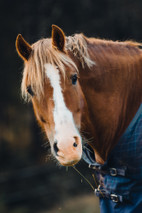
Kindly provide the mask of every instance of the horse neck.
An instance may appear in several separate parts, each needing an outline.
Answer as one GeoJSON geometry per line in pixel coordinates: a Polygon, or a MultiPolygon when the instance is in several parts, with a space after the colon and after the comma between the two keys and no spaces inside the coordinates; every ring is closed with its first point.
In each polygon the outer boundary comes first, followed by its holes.
{"type": "Polygon", "coordinates": [[[84,94],[86,104],[85,111],[82,118],[83,123],[86,129],[87,133],[94,137],[92,145],[97,152],[103,160],[106,160],[108,155],[112,149],[116,144],[135,114],[142,100],[142,71],[141,73],[142,65],[142,55],[140,51],[133,47],[130,47],[129,52],[125,51],[127,53],[121,53],[119,47],[115,47],[113,51],[113,45],[109,47],[104,47],[104,42],[102,44],[95,42],[88,42],[88,51],[92,60],[96,63],[90,70],[87,66],[83,69],[79,66],[80,74],[80,83],[82,90],[84,94]],[[117,48],[119,49],[119,54],[114,55],[117,48]]]}

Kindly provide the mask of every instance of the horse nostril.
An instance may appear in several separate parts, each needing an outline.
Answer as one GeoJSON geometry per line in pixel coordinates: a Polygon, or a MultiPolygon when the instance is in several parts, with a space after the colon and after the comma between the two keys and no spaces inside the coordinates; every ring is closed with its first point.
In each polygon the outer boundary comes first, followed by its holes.
{"type": "Polygon", "coordinates": [[[56,155],[59,155],[57,153],[59,150],[57,146],[57,142],[55,142],[53,146],[54,150],[56,155]]]}
{"type": "Polygon", "coordinates": [[[76,136],[74,136],[75,142],[73,144],[74,147],[77,147],[79,143],[79,138],[76,136]]]}
{"type": "Polygon", "coordinates": [[[73,145],[75,147],[77,147],[78,146],[76,142],[74,142],[73,145]]]}

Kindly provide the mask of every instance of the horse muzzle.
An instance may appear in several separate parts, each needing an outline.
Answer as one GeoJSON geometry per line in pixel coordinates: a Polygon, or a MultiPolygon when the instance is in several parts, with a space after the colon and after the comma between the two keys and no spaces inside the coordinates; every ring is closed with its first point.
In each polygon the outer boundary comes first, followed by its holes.
{"type": "Polygon", "coordinates": [[[54,155],[61,165],[66,166],[72,166],[79,162],[82,156],[82,145],[81,138],[78,136],[74,136],[74,137],[63,139],[65,140],[60,140],[56,139],[53,145],[53,147],[52,151],[54,155]]]}

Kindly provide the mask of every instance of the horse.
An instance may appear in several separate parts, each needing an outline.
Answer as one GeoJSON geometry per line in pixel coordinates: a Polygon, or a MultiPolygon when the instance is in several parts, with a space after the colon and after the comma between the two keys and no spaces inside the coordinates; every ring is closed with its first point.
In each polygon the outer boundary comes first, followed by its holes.
{"type": "Polygon", "coordinates": [[[45,133],[50,144],[52,154],[62,166],[73,166],[81,160],[82,156],[92,169],[95,169],[100,183],[99,187],[95,191],[96,195],[99,194],[101,207],[101,212],[121,212],[120,208],[124,212],[128,212],[128,208],[134,210],[131,212],[138,212],[138,209],[142,209],[142,201],[140,189],[142,185],[141,181],[142,177],[139,166],[142,161],[141,151],[142,137],[140,136],[137,144],[135,140],[135,149],[131,149],[131,156],[128,148],[131,148],[133,142],[129,143],[131,136],[124,141],[124,136],[133,122],[135,127],[140,122],[142,95],[142,56],[141,43],[130,41],[116,41],[94,38],[89,38],[82,34],[76,34],[72,36],[66,36],[62,29],[55,25],[52,25],[52,33],[51,38],[44,38],[31,45],[19,34],[16,40],[16,48],[19,55],[24,60],[24,68],[21,88],[23,98],[27,101],[31,101],[37,121],[45,133]],[[136,206],[131,199],[122,199],[122,195],[126,195],[126,191],[134,194],[133,199],[137,204],[136,206]],[[131,170],[132,165],[137,170],[131,170]],[[115,162],[117,155],[119,156],[115,162]],[[128,173],[130,176],[124,175],[128,173]]]}

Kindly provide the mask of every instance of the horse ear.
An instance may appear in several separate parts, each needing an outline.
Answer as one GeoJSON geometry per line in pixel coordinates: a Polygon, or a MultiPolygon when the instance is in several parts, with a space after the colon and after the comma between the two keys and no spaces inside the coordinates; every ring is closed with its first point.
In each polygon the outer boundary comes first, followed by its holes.
{"type": "Polygon", "coordinates": [[[30,44],[27,43],[24,39],[21,34],[19,34],[16,39],[16,49],[20,57],[24,60],[28,61],[30,55],[32,51],[32,46],[31,48],[30,44]]]}
{"type": "Polygon", "coordinates": [[[61,51],[64,51],[65,43],[65,36],[63,31],[62,30],[62,29],[55,25],[52,25],[52,45],[55,49],[56,48],[61,51]]]}

